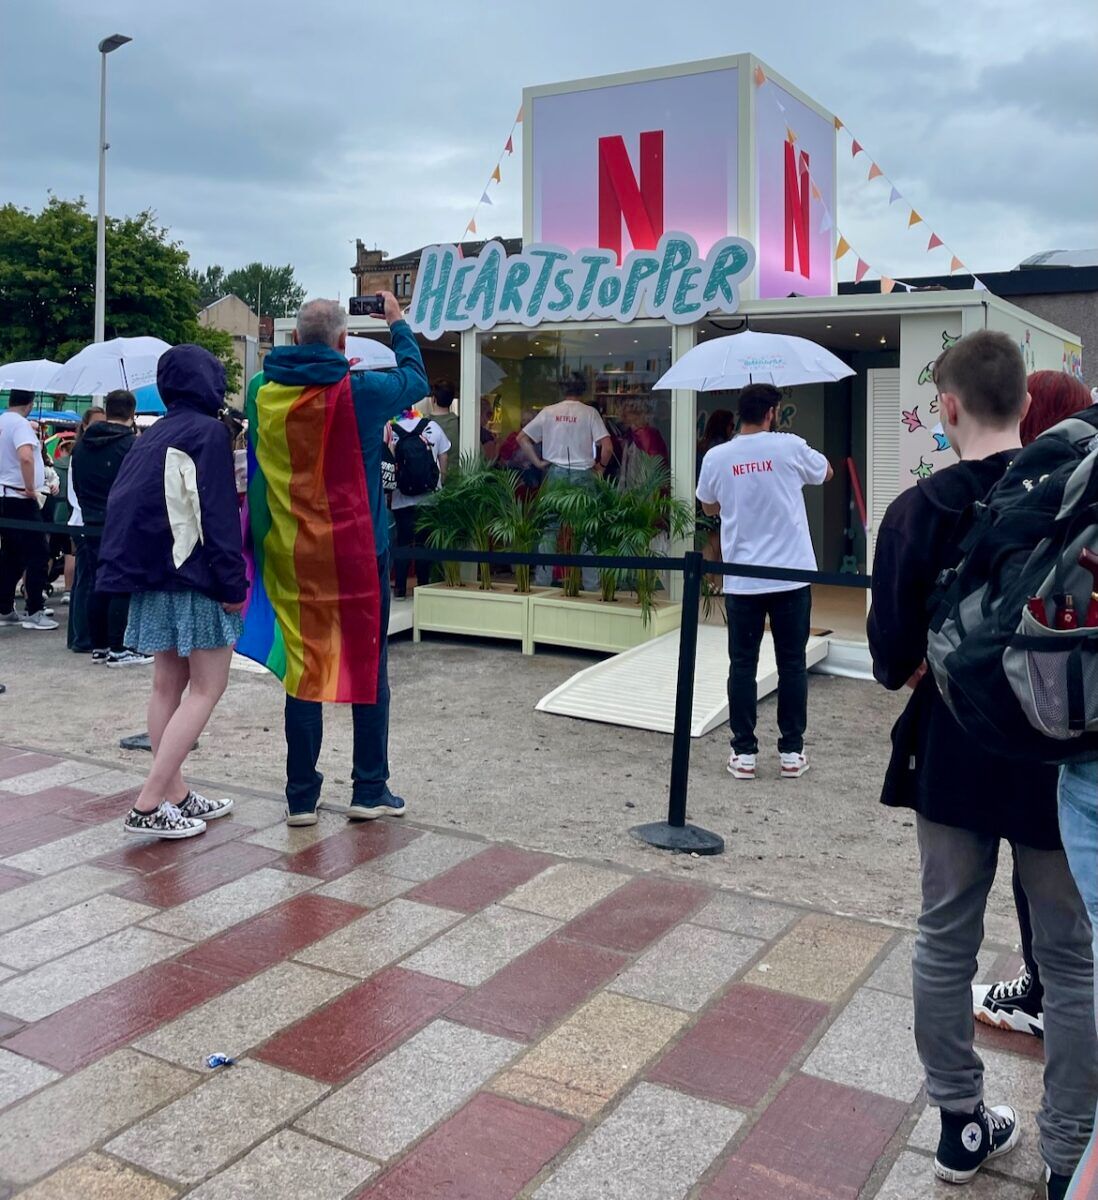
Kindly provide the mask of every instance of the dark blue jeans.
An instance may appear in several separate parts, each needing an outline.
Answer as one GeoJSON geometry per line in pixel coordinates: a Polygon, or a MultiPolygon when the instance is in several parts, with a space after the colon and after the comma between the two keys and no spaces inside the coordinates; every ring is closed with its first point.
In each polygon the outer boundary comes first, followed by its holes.
{"type": "Polygon", "coordinates": [[[757,717],[757,672],[760,646],[768,616],[775,649],[778,674],[777,718],[780,735],[778,746],[780,753],[802,753],[807,722],[807,684],[806,647],[810,629],[811,589],[806,586],[787,591],[749,594],[726,595],[730,666],[728,690],[732,749],[738,754],[758,754],[758,744],[755,732],[757,717]]]}
{"type": "MultiPolygon", "coordinates": [[[[387,551],[378,558],[381,601],[380,638],[377,703],[352,705],[353,738],[352,800],[356,802],[375,802],[385,794],[389,773],[387,752],[388,746],[390,694],[387,671],[387,635],[390,604],[389,559],[387,551]]],[[[323,778],[317,767],[323,739],[323,705],[318,702],[300,700],[287,695],[285,710],[285,732],[287,744],[287,776],[286,797],[290,812],[312,811],[319,800],[323,778]]]]}

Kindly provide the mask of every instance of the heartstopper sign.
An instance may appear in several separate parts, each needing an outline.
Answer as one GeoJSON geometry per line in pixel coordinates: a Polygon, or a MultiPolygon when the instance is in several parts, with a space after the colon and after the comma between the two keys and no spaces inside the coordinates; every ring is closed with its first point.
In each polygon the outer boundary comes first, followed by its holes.
{"type": "Polygon", "coordinates": [[[739,305],[738,286],[755,267],[755,249],[743,239],[728,236],[715,242],[705,258],[700,258],[695,240],[685,233],[665,233],[654,250],[633,250],[619,267],[613,250],[587,249],[574,252],[552,244],[527,245],[518,255],[508,257],[499,241],[488,242],[476,259],[463,259],[454,245],[431,246],[423,250],[408,318],[412,328],[430,339],[472,327],[487,330],[504,321],[532,327],[549,320],[581,320],[591,317],[629,322],[639,315],[663,318],[674,324],[689,324],[712,312],[733,313],[739,305]]]}

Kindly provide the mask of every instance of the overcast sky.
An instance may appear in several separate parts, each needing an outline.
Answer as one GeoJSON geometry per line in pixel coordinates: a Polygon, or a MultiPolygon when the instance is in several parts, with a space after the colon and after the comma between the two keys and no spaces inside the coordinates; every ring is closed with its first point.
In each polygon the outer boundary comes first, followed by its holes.
{"type": "MultiPolygon", "coordinates": [[[[1007,269],[1038,250],[1098,247],[1098,5],[1091,0],[949,0],[808,0],[538,0],[309,0],[0,0],[0,201],[39,208],[49,193],[95,200],[99,38],[118,31],[135,39],[110,58],[108,210],[117,215],[151,207],[191,253],[193,263],[292,262],[310,294],[349,294],[356,236],[393,254],[460,236],[502,147],[526,85],[751,51],[842,118],[928,223],[909,232],[901,205],[888,207],[888,186],[864,181],[869,162],[840,141],[839,227],[873,267],[899,277],[948,268],[948,253],[925,254],[928,227],[977,270],[1007,269]]],[[[477,216],[482,235],[521,234],[521,144],[505,162],[494,205],[477,216]]],[[[846,257],[841,276],[853,273],[853,256],[846,257]]]]}

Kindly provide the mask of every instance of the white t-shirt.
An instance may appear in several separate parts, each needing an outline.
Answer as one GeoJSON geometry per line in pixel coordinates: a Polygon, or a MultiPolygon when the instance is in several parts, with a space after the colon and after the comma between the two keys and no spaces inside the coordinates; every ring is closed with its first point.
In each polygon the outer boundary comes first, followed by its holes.
{"type": "MultiPolygon", "coordinates": [[[[827,459],[794,434],[769,432],[739,436],[710,450],[703,459],[696,494],[700,502],[720,504],[722,558],[729,563],[807,570],[817,569],[803,496],[803,486],[823,484],[828,470],[827,459]]],[[[746,594],[792,590],[809,585],[795,582],[724,576],[725,593],[746,594]]]]}
{"type": "Polygon", "coordinates": [[[555,466],[573,470],[591,470],[594,464],[594,445],[609,434],[598,411],[580,400],[566,399],[541,410],[523,430],[535,443],[540,442],[542,446],[542,457],[555,466]]]}
{"type": "MultiPolygon", "coordinates": [[[[437,462],[439,455],[450,452],[451,443],[439,425],[434,420],[430,420],[421,435],[431,448],[433,456],[437,462]]],[[[408,497],[397,488],[391,493],[391,509],[396,510],[416,505],[425,498],[421,495],[408,497]]],[[[401,430],[412,431],[419,422],[419,418],[403,418],[395,423],[401,430]]],[[[386,436],[390,441],[390,445],[395,451],[395,441],[387,425],[386,436]]],[[[441,486],[441,477],[437,486],[441,486]]]]}
{"type": "Polygon", "coordinates": [[[9,409],[0,414],[0,495],[14,497],[17,492],[23,494],[25,485],[18,451],[21,447],[29,445],[34,448],[34,485],[37,491],[44,487],[44,466],[37,436],[27,418],[9,409]]]}

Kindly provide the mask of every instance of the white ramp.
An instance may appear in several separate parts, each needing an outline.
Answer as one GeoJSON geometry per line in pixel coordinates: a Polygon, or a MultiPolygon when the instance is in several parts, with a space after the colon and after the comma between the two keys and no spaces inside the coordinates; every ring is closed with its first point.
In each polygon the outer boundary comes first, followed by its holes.
{"type": "MultiPolygon", "coordinates": [[[[576,674],[537,703],[537,711],[667,733],[673,732],[680,634],[675,631],[596,664],[576,674]]],[[[692,737],[702,736],[728,719],[727,682],[729,665],[726,628],[701,624],[698,634],[691,732],[692,737]]],[[[776,689],[777,673],[772,640],[768,632],[762,642],[757,680],[760,699],[776,689]]],[[[826,637],[811,636],[807,648],[807,660],[810,667],[821,661],[829,651],[826,637]]]]}

